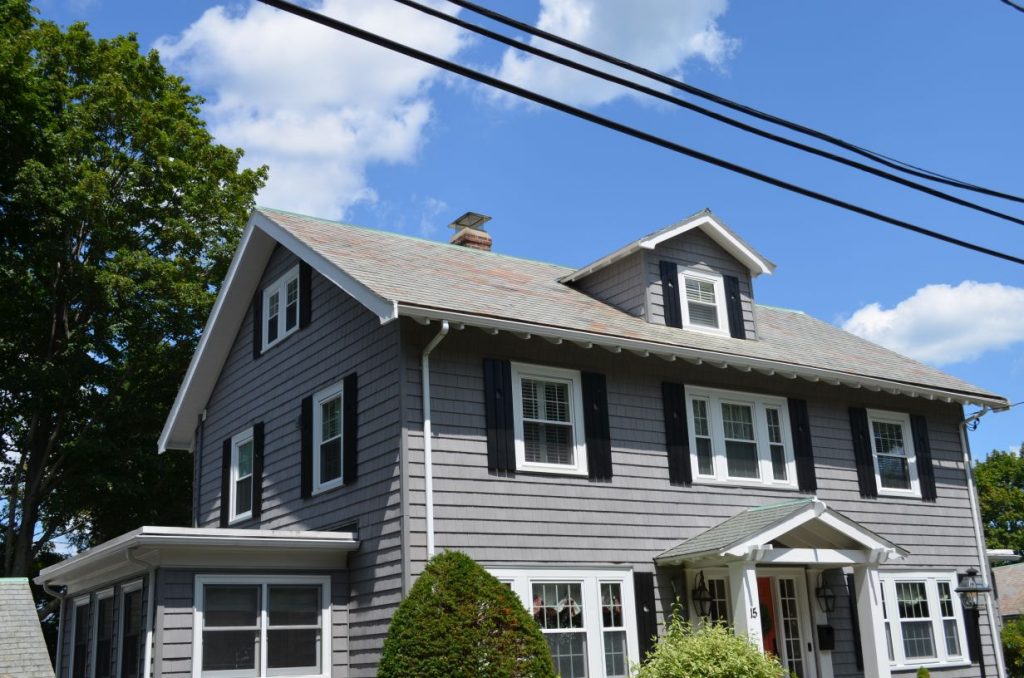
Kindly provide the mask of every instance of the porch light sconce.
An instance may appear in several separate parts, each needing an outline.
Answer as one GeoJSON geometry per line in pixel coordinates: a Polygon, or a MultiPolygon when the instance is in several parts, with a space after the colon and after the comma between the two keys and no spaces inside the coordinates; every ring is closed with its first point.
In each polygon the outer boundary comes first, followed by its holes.
{"type": "Polygon", "coordinates": [[[835,610],[836,596],[835,592],[824,580],[823,573],[818,573],[817,587],[815,589],[815,596],[822,611],[826,613],[831,613],[835,610]]]}
{"type": "Polygon", "coordinates": [[[707,586],[704,577],[702,570],[697,577],[695,587],[691,594],[693,602],[701,617],[707,617],[710,609],[710,605],[712,601],[712,596],[707,586]]]}
{"type": "Polygon", "coordinates": [[[963,608],[972,610],[978,608],[978,594],[992,591],[990,586],[983,586],[981,581],[978,577],[978,571],[974,568],[969,568],[964,574],[959,577],[960,584],[955,590],[961,597],[963,608]]]}

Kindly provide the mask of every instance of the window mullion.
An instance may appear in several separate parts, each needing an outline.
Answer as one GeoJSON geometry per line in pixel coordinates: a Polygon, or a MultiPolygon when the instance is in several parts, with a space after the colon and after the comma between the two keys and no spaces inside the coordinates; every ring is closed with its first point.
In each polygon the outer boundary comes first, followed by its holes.
{"type": "Polygon", "coordinates": [[[767,427],[767,415],[765,405],[760,401],[756,401],[750,404],[754,427],[754,436],[757,453],[761,480],[767,484],[775,482],[771,459],[769,437],[767,427]]]}
{"type": "Polygon", "coordinates": [[[725,447],[724,424],[721,409],[721,400],[716,396],[712,396],[708,398],[709,406],[709,422],[711,434],[712,454],[715,465],[715,478],[721,481],[728,481],[728,472],[725,447]]]}

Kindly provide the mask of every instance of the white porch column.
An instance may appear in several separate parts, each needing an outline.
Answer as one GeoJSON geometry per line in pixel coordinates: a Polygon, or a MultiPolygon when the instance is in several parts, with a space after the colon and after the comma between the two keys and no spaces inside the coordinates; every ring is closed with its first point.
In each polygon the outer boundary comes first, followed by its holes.
{"type": "Polygon", "coordinates": [[[878,568],[875,564],[857,566],[853,567],[855,591],[861,642],[864,659],[864,678],[891,678],[886,637],[884,627],[885,623],[882,606],[878,568]]]}
{"type": "Polygon", "coordinates": [[[819,645],[816,626],[829,624],[828,614],[822,610],[816,598],[816,589],[818,585],[818,576],[825,574],[822,568],[808,568],[806,572],[807,594],[811,623],[810,628],[812,636],[810,640],[815,648],[815,652],[818,669],[818,677],[823,678],[833,678],[832,651],[822,650],[819,645]]]}
{"type": "Polygon", "coordinates": [[[730,588],[732,599],[733,620],[736,634],[740,636],[744,635],[759,649],[763,648],[763,643],[755,562],[749,561],[729,563],[730,588]]]}

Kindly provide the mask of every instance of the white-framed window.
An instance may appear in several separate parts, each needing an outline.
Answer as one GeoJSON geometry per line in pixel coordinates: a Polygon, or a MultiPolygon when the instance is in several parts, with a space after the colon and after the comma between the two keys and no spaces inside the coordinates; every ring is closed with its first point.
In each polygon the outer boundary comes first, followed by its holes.
{"type": "Polygon", "coordinates": [[[120,649],[117,662],[117,675],[121,678],[138,678],[141,674],[141,651],[145,621],[143,603],[143,596],[142,579],[123,584],[120,590],[120,608],[117,645],[120,649]]]}
{"type": "Polygon", "coordinates": [[[729,336],[730,334],[724,288],[724,279],[721,275],[693,269],[684,269],[679,272],[680,303],[683,327],[696,330],[729,336]]]}
{"type": "Polygon", "coordinates": [[[629,664],[639,662],[632,571],[627,569],[591,570],[559,569],[496,569],[489,572],[510,587],[540,626],[551,650],[560,678],[626,678],[629,674],[629,664]]]}
{"type": "Polygon", "coordinates": [[[344,482],[343,469],[344,386],[343,381],[313,394],[313,493],[321,492],[340,485],[344,482]]]}
{"type": "Polygon", "coordinates": [[[876,410],[867,410],[877,489],[880,494],[920,497],[916,458],[911,431],[910,418],[908,414],[876,410]]]}
{"type": "Polygon", "coordinates": [[[230,505],[229,522],[234,523],[252,517],[254,481],[254,470],[255,452],[253,427],[234,435],[231,441],[230,495],[229,499],[230,505]]]}
{"type": "Polygon", "coordinates": [[[114,669],[112,652],[113,648],[114,626],[114,592],[111,588],[96,593],[93,609],[92,624],[93,632],[91,656],[92,678],[111,678],[114,669]]]}
{"type": "Polygon", "coordinates": [[[898,670],[950,665],[963,665],[969,662],[966,653],[966,637],[961,602],[955,592],[957,577],[955,572],[881,572],[879,576],[882,591],[883,611],[890,663],[893,668],[898,670]]]}
{"type": "Polygon", "coordinates": [[[514,427],[517,470],[579,475],[588,474],[583,416],[581,379],[579,371],[543,366],[511,363],[513,394],[514,427]]]}
{"type": "Polygon", "coordinates": [[[772,396],[687,386],[687,410],[692,470],[695,481],[709,481],[748,484],[760,484],[794,489],[798,488],[788,413],[788,405],[785,399],[772,396]]]}
{"type": "Polygon", "coordinates": [[[262,295],[262,316],[263,320],[262,347],[265,350],[277,343],[296,330],[299,324],[299,267],[295,266],[264,289],[262,295]]]}
{"type": "Polygon", "coordinates": [[[91,598],[88,594],[73,599],[72,614],[71,641],[72,655],[69,674],[71,678],[86,678],[88,668],[87,659],[89,644],[90,606],[91,598]]]}
{"type": "Polygon", "coordinates": [[[692,598],[692,592],[697,586],[699,576],[704,575],[704,583],[710,596],[708,604],[708,613],[705,618],[713,622],[719,622],[726,625],[732,625],[732,613],[728,571],[723,568],[702,569],[695,571],[687,570],[687,591],[689,591],[689,612],[691,620],[694,624],[702,622],[700,612],[692,598]]]}
{"type": "Polygon", "coordinates": [[[331,674],[331,636],[330,577],[320,576],[197,575],[195,579],[195,615],[193,637],[193,678],[261,678],[271,676],[301,676],[305,678],[325,678],[331,674]]]}

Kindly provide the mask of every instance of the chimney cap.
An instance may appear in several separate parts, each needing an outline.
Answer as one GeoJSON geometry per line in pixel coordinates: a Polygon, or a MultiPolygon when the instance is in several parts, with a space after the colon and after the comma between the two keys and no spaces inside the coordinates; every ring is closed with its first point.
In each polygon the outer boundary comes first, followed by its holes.
{"type": "Polygon", "coordinates": [[[466,212],[449,225],[449,227],[457,230],[466,228],[483,231],[485,230],[483,227],[485,223],[491,220],[490,216],[485,215],[473,212],[466,212]]]}

